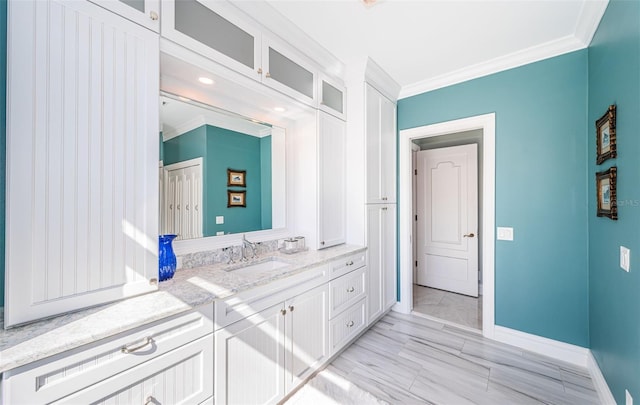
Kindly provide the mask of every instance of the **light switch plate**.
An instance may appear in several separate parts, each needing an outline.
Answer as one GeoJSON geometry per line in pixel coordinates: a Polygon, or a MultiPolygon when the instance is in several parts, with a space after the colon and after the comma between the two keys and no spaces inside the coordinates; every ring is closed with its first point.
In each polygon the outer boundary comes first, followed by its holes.
{"type": "Polygon", "coordinates": [[[216,224],[224,224],[224,216],[216,216],[216,224]]]}
{"type": "Polygon", "coordinates": [[[620,267],[624,270],[628,272],[630,271],[630,250],[624,246],[620,246],[620,267]]]}
{"type": "Polygon", "coordinates": [[[224,231],[217,231],[216,234],[216,236],[220,236],[224,235],[224,231]]]}
{"type": "Polygon", "coordinates": [[[498,227],[497,230],[497,238],[498,240],[502,240],[513,241],[514,236],[514,232],[512,227],[498,227]]]}

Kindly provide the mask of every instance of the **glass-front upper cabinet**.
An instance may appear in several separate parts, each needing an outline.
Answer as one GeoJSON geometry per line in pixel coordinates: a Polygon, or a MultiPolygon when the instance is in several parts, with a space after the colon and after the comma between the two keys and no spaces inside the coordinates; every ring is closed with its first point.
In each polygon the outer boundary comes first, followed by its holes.
{"type": "Polygon", "coordinates": [[[258,28],[246,19],[241,17],[237,11],[229,3],[217,1],[195,0],[162,0],[163,15],[162,28],[162,36],[167,38],[225,66],[256,80],[260,81],[262,76],[261,61],[261,34],[258,28]]]}
{"type": "Polygon", "coordinates": [[[324,75],[320,75],[318,82],[318,96],[319,102],[318,107],[322,110],[346,121],[346,90],[344,86],[324,75]]]}
{"type": "Polygon", "coordinates": [[[310,62],[305,61],[305,57],[289,46],[277,40],[263,36],[262,60],[263,72],[263,83],[304,103],[315,106],[316,94],[316,84],[317,70],[312,67],[310,62]]]}
{"type": "Polygon", "coordinates": [[[89,0],[92,2],[119,15],[145,27],[155,32],[160,32],[160,0],[89,0]]]}

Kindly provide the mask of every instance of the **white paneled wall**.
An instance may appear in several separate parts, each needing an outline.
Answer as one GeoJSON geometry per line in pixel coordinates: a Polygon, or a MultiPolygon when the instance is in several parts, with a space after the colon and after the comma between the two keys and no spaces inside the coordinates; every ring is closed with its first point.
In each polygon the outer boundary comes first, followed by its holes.
{"type": "Polygon", "coordinates": [[[9,4],[7,160],[7,281],[5,323],[11,325],[155,289],[156,285],[148,280],[157,277],[158,144],[158,35],[87,2],[17,1],[9,4]]]}

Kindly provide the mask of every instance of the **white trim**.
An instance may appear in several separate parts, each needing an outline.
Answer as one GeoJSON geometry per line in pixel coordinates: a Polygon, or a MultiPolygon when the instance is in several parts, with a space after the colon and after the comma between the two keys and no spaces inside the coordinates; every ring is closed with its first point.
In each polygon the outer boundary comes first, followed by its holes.
{"type": "Polygon", "coordinates": [[[590,353],[589,349],[575,345],[535,335],[496,325],[494,333],[494,340],[524,349],[532,352],[550,357],[585,368],[588,368],[588,358],[590,353]]]}
{"type": "Polygon", "coordinates": [[[575,29],[575,37],[582,42],[585,46],[589,46],[593,37],[606,10],[609,0],[600,0],[598,1],[584,1],[582,5],[581,13],[578,19],[578,23],[575,29]]]}
{"type": "Polygon", "coordinates": [[[456,84],[539,61],[578,50],[588,47],[606,10],[609,0],[595,0],[593,1],[584,1],[582,7],[578,21],[573,34],[541,44],[537,45],[486,61],[435,77],[404,86],[400,89],[399,99],[404,98],[456,84]]]}
{"type": "Polygon", "coordinates": [[[365,81],[370,84],[386,97],[392,101],[395,105],[402,86],[398,83],[372,59],[368,57],[365,72],[365,81]]]}
{"type": "Polygon", "coordinates": [[[616,403],[615,399],[602,373],[596,360],[591,351],[589,351],[587,361],[588,367],[591,377],[593,383],[595,387],[599,397],[602,404],[607,405],[615,405],[616,403]]]}
{"type": "Polygon", "coordinates": [[[488,338],[493,338],[494,334],[495,322],[494,310],[495,306],[494,285],[495,273],[495,172],[495,113],[483,115],[409,129],[401,130],[399,136],[399,170],[398,174],[399,186],[399,254],[401,298],[398,304],[394,306],[394,310],[405,313],[411,313],[413,298],[412,287],[413,283],[412,234],[412,198],[403,198],[412,194],[412,140],[417,139],[477,129],[483,129],[483,225],[480,235],[482,239],[483,253],[483,335],[488,338]]]}

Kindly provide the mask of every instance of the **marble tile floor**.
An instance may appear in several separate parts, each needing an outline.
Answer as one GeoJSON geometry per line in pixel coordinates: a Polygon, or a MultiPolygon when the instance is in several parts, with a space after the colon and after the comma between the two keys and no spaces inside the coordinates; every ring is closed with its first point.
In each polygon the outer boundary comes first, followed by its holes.
{"type": "Polygon", "coordinates": [[[587,369],[486,339],[476,333],[416,316],[400,314],[392,312],[378,322],[289,400],[286,405],[297,404],[432,404],[455,405],[475,404],[500,405],[523,404],[599,404],[599,399],[587,369]]]}
{"type": "Polygon", "coordinates": [[[481,296],[476,298],[455,293],[414,284],[413,289],[414,312],[432,317],[437,318],[453,323],[480,330],[482,329],[482,300],[481,296]]]}

